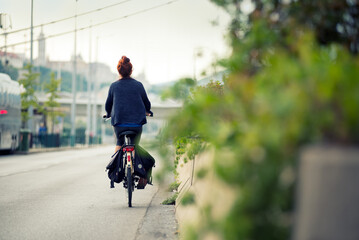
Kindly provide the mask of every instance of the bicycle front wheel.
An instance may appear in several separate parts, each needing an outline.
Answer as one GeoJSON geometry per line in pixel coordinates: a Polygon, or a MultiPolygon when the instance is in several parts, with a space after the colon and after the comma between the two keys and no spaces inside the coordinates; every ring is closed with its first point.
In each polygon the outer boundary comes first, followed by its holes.
{"type": "Polygon", "coordinates": [[[131,167],[128,167],[127,170],[127,182],[128,198],[128,206],[131,207],[132,207],[132,193],[133,189],[131,188],[133,188],[132,179],[131,167]]]}

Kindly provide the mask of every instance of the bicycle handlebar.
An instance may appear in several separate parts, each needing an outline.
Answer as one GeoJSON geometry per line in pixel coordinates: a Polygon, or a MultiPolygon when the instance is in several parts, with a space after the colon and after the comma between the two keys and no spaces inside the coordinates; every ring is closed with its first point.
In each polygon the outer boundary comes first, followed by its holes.
{"type": "Polygon", "coordinates": [[[153,117],[153,112],[151,111],[147,112],[146,111],[146,116],[153,117]]]}
{"type": "MultiPolygon", "coordinates": [[[[106,120],[104,121],[107,121],[112,117],[107,115],[108,114],[103,114],[102,118],[106,120]]],[[[153,117],[153,112],[151,111],[147,112],[146,111],[146,116],[151,117],[153,117]]]]}

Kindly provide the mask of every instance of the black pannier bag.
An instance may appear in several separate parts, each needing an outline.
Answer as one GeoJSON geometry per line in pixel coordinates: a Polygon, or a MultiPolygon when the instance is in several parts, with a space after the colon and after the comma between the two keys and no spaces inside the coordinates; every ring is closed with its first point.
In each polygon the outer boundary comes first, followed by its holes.
{"type": "Polygon", "coordinates": [[[155,159],[144,149],[141,146],[137,145],[135,147],[135,159],[139,159],[138,162],[142,163],[146,173],[146,176],[145,176],[147,179],[149,184],[153,183],[152,182],[151,177],[152,179],[152,167],[156,166],[155,165],[155,159]]]}
{"type": "Polygon", "coordinates": [[[135,159],[133,161],[134,170],[134,174],[142,178],[146,178],[147,176],[146,169],[145,171],[144,165],[141,158],[139,157],[137,157],[137,152],[135,148],[135,159]]]}
{"type": "Polygon", "coordinates": [[[114,188],[114,182],[119,183],[122,181],[125,175],[124,169],[123,166],[123,158],[122,149],[121,149],[111,156],[111,159],[109,163],[106,168],[107,171],[108,169],[108,176],[111,181],[111,188],[114,188]]]}
{"type": "MultiPolygon", "coordinates": [[[[135,158],[133,163],[134,165],[134,171],[135,175],[143,178],[147,178],[148,182],[151,183],[152,169],[155,164],[155,160],[148,152],[138,145],[135,145],[135,158]]],[[[114,182],[119,183],[123,180],[125,176],[124,165],[124,160],[122,148],[111,156],[110,161],[105,169],[108,170],[108,176],[111,181],[110,186],[112,188],[114,188],[114,182]]]]}
{"type": "Polygon", "coordinates": [[[135,146],[136,156],[135,158],[140,158],[146,171],[154,167],[155,163],[155,159],[144,149],[141,146],[137,145],[135,146]]]}

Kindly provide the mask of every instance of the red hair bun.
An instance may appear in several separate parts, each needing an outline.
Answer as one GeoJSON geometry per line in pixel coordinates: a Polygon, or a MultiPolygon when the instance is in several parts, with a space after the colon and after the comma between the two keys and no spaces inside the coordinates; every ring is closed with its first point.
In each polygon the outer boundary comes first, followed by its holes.
{"type": "Polygon", "coordinates": [[[117,67],[117,69],[119,73],[122,77],[129,77],[132,73],[132,65],[130,61],[130,59],[125,56],[121,56],[123,57],[119,60],[117,67]]]}

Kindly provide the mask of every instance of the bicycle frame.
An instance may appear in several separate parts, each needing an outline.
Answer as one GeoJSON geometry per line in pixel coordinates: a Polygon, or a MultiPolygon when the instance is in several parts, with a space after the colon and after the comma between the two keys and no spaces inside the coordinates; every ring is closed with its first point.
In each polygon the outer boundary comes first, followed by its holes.
{"type": "Polygon", "coordinates": [[[134,157],[135,149],[134,145],[132,144],[131,143],[130,137],[128,135],[124,135],[125,139],[125,143],[123,147],[122,148],[123,153],[125,154],[123,155],[124,159],[125,175],[124,187],[127,188],[128,196],[128,206],[132,208],[132,192],[134,191],[135,185],[135,181],[134,170],[133,161],[134,157]]]}

